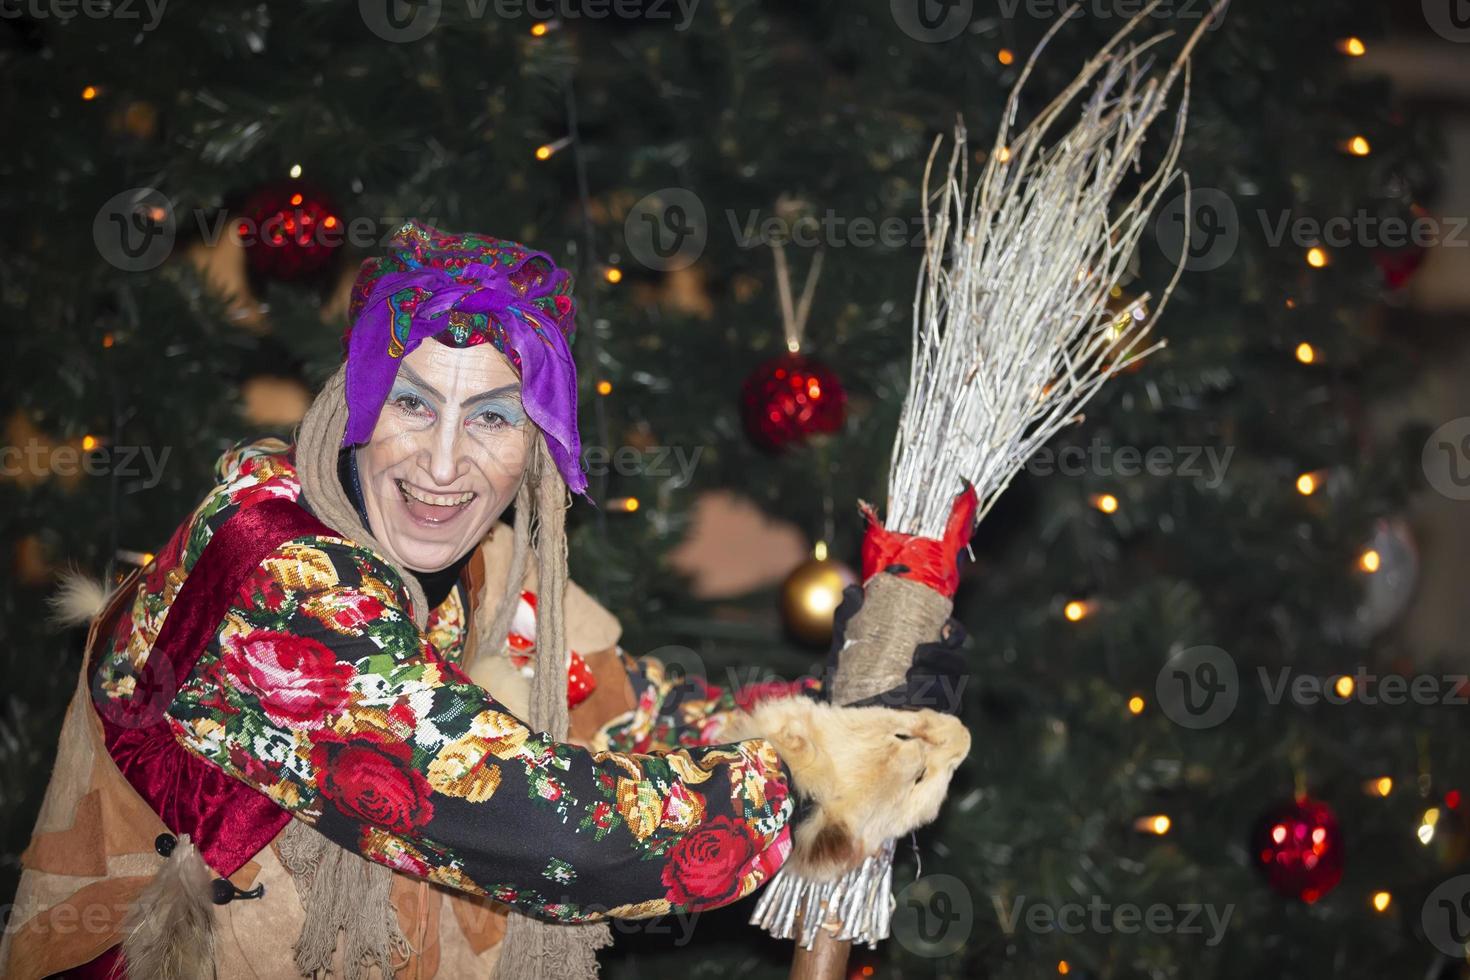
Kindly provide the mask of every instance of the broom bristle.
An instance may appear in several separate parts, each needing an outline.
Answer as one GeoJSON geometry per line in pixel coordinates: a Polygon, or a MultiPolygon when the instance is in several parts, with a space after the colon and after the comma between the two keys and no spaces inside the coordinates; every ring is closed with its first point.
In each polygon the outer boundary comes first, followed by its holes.
{"type": "Polygon", "coordinates": [[[939,147],[937,140],[923,178],[926,251],[914,308],[914,359],[891,462],[887,528],[933,538],[942,534],[954,496],[967,479],[979,496],[978,522],[1028,459],[1058,430],[1080,420],[1079,410],[1107,379],[1161,345],[1141,346],[1183,270],[1184,253],[1153,311],[1144,310],[1145,294],[1120,311],[1110,308],[1151,215],[1176,177],[1188,101],[1188,57],[1211,18],[1204,19],[1160,77],[1151,75],[1153,52],[1168,34],[1125,43],[1161,2],[1155,0],[1116,34],[1065,89],[1021,131],[1012,133],[1019,95],[1043,47],[1070,17],[1063,17],[1050,29],[1017,80],[982,175],[970,188],[963,125],[956,127],[955,142],[940,189],[930,194],[930,177],[939,147]],[[1137,177],[1143,144],[1181,75],[1185,89],[1157,165],[1137,177]]]}

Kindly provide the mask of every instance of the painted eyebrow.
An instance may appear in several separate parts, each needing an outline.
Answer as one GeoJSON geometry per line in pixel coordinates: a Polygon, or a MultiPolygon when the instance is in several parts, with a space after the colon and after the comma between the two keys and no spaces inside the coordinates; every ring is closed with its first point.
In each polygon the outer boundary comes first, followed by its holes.
{"type": "MultiPolygon", "coordinates": [[[[521,387],[520,382],[514,382],[474,395],[461,402],[460,407],[466,408],[475,403],[509,394],[518,394],[521,387]]],[[[416,374],[410,367],[405,364],[400,368],[400,372],[409,382],[422,389],[427,393],[442,403],[446,400],[443,394],[416,374]]]]}
{"type": "Polygon", "coordinates": [[[409,382],[422,389],[428,394],[441,402],[445,401],[444,396],[439,391],[416,374],[407,364],[400,367],[400,372],[409,382]]]}
{"type": "Polygon", "coordinates": [[[460,407],[463,409],[480,402],[508,395],[519,394],[521,386],[519,382],[513,382],[494,389],[474,395],[462,401],[460,407]]]}

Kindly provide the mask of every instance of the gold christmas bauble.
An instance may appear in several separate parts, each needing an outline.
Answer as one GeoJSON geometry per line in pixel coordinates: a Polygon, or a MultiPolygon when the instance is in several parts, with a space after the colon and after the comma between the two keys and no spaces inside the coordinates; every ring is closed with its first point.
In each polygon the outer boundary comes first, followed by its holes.
{"type": "Polygon", "coordinates": [[[831,641],[835,609],[841,601],[844,587],[859,581],[853,571],[842,563],[829,558],[825,559],[809,558],[788,575],[781,587],[781,610],[785,626],[799,641],[814,645],[827,645],[831,641]]]}

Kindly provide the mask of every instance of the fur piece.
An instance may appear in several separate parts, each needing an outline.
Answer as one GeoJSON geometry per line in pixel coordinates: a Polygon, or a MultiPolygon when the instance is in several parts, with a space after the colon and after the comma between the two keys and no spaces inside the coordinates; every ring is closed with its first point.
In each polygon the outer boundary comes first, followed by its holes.
{"type": "Polygon", "coordinates": [[[47,600],[52,609],[52,620],[59,625],[69,626],[87,623],[102,613],[109,593],[102,583],[75,569],[69,569],[60,573],[60,581],[56,592],[47,600]]]}
{"type": "Polygon", "coordinates": [[[175,848],[158,873],[138,897],[124,923],[123,961],[129,977],[152,980],[213,980],[215,967],[215,918],[212,900],[212,873],[186,834],[178,838],[175,848]]]}
{"type": "Polygon", "coordinates": [[[935,820],[954,772],[969,751],[972,737],[957,717],[931,710],[901,710],[879,707],[842,707],[798,697],[761,702],[750,713],[736,713],[721,739],[733,741],[756,737],[769,739],[792,772],[796,793],[813,801],[815,809],[795,829],[792,871],[814,880],[831,880],[857,864],[887,841],[935,820]]]}

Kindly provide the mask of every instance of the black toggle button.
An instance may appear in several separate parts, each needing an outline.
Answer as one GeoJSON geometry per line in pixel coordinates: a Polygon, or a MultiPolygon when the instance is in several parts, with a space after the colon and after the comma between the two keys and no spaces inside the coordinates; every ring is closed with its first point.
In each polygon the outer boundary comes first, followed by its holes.
{"type": "Polygon", "coordinates": [[[177,846],[177,838],[171,834],[164,833],[157,836],[154,843],[155,851],[164,858],[169,858],[177,846]]]}
{"type": "Polygon", "coordinates": [[[263,883],[248,891],[242,891],[226,878],[217,878],[212,881],[212,900],[214,904],[224,906],[235,900],[241,900],[258,899],[263,897],[265,891],[263,883]]]}

